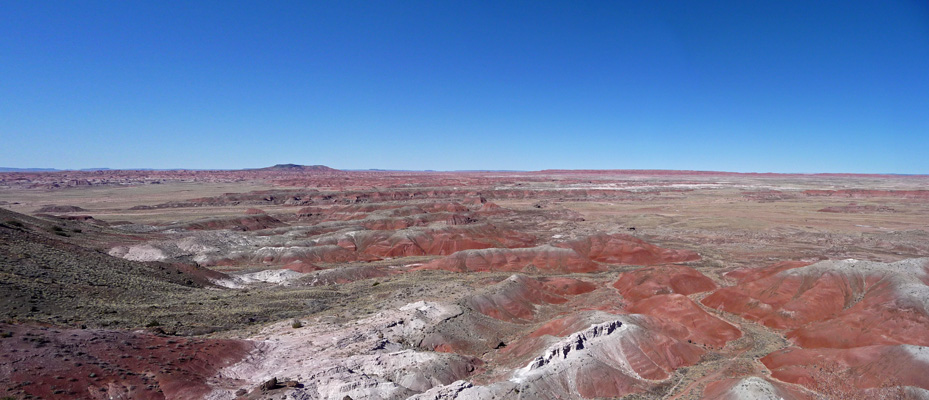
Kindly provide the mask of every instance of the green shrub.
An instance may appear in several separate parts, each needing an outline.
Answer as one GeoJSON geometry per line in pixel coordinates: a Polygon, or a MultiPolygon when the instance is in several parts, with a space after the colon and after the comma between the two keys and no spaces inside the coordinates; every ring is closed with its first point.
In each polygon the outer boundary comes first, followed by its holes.
{"type": "Polygon", "coordinates": [[[297,329],[297,328],[301,328],[303,325],[301,321],[295,319],[292,324],[292,328],[297,329]]]}

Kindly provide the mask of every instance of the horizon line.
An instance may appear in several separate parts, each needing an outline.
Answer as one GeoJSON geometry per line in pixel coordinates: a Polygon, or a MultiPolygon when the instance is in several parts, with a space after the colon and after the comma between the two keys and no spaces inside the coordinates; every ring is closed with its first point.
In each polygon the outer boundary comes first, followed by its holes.
{"type": "MultiPolygon", "coordinates": [[[[581,168],[577,169],[563,168],[553,168],[537,170],[497,169],[467,169],[447,170],[425,169],[355,168],[338,169],[322,165],[312,165],[330,168],[335,172],[400,172],[423,173],[547,173],[557,174],[614,172],[619,173],[663,173],[672,172],[684,174],[693,174],[710,175],[714,174],[757,175],[793,175],[816,176],[889,176],[916,177],[929,176],[929,173],[901,173],[851,172],[775,172],[771,171],[761,172],[746,172],[690,169],[657,169],[653,168],[643,169],[601,169],[581,168]]],[[[0,167],[0,173],[49,173],[72,172],[155,172],[189,171],[200,172],[226,172],[272,170],[271,167],[245,168],[109,168],[105,167],[91,168],[67,168],[63,169],[55,168],[30,167],[26,168],[14,167],[0,167]]],[[[307,167],[311,165],[297,165],[307,167]]],[[[301,171],[292,171],[296,173],[301,171]]]]}

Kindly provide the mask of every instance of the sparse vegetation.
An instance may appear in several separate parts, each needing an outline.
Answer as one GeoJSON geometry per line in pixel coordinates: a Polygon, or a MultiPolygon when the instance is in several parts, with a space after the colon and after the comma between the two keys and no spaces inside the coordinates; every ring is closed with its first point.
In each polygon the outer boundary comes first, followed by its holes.
{"type": "Polygon", "coordinates": [[[156,319],[161,329],[172,334],[201,334],[288,319],[313,313],[327,308],[333,293],[325,288],[295,287],[246,293],[234,290],[205,290],[188,275],[164,264],[141,263],[117,258],[71,245],[67,247],[29,231],[0,230],[0,267],[4,273],[0,287],[0,319],[19,322],[34,322],[64,326],[79,326],[135,329],[145,327],[156,319]]]}
{"type": "Polygon", "coordinates": [[[810,375],[813,382],[812,389],[818,393],[816,397],[817,400],[902,400],[907,398],[906,392],[900,382],[890,379],[883,382],[875,388],[864,390],[856,387],[855,382],[862,378],[850,368],[845,368],[833,363],[822,368],[810,368],[810,375]]]}
{"type": "MultiPolygon", "coordinates": [[[[232,250],[249,253],[269,245],[303,246],[309,242],[338,243],[331,238],[375,220],[383,225],[373,231],[405,233],[433,229],[433,222],[407,217],[392,219],[386,215],[422,212],[413,206],[357,213],[361,219],[321,221],[328,216],[314,210],[298,223],[281,217],[283,226],[254,232],[229,232],[197,221],[227,220],[227,214],[260,204],[272,215],[292,214],[297,207],[286,208],[284,202],[308,201],[301,189],[277,189],[263,193],[229,193],[200,201],[160,198],[167,206],[118,211],[119,217],[102,216],[91,222],[76,215],[31,217],[0,211],[0,219],[9,228],[0,230],[0,318],[14,324],[21,323],[116,330],[154,328],[147,331],[170,335],[196,335],[220,332],[217,336],[243,338],[266,328],[288,335],[312,334],[329,321],[341,326],[420,300],[455,303],[467,310],[455,323],[465,323],[474,311],[464,298],[509,278],[513,271],[487,272],[476,274],[410,270],[445,255],[394,256],[373,260],[315,262],[300,266],[310,272],[278,286],[271,282],[253,282],[246,290],[212,287],[193,265],[194,255],[167,251],[167,262],[137,262],[105,255],[113,247],[157,247],[183,236],[197,246],[216,246],[220,258],[232,250]],[[116,220],[154,224],[129,228],[114,228],[116,220]],[[185,231],[173,228],[199,225],[208,231],[185,231]],[[241,247],[221,247],[230,241],[241,241],[241,247]],[[398,229],[389,223],[399,222],[413,226],[398,229]],[[66,242],[56,236],[74,235],[66,242]]],[[[575,199],[576,192],[566,191],[537,209],[535,198],[495,198],[502,216],[483,215],[478,224],[493,224],[536,238],[538,244],[558,244],[595,231],[618,230],[672,247],[700,251],[703,261],[687,263],[722,286],[733,286],[735,279],[721,274],[744,266],[761,267],[779,259],[856,258],[868,253],[875,258],[896,258],[924,254],[929,247],[924,230],[904,230],[924,221],[924,203],[893,204],[899,214],[884,213],[877,217],[858,213],[853,224],[833,214],[815,212],[825,204],[810,204],[795,196],[767,203],[738,199],[714,210],[738,187],[691,193],[612,193],[575,199]],[[879,220],[888,230],[862,229],[856,223],[878,225],[879,220]]],[[[744,336],[723,347],[710,345],[696,337],[686,341],[706,352],[696,364],[676,369],[671,380],[648,382],[648,388],[627,398],[640,399],[664,397],[697,398],[704,387],[701,378],[727,364],[737,365],[720,376],[734,377],[757,376],[760,358],[788,345],[783,332],[702,307],[716,316],[738,325],[744,336]]],[[[821,399],[897,399],[904,390],[889,383],[869,392],[856,389],[856,371],[847,369],[819,378],[819,386],[803,385],[820,393],[821,399]]],[[[516,338],[552,315],[564,315],[558,305],[543,305],[532,308],[540,314],[531,324],[492,325],[501,336],[488,342],[490,352],[520,345],[516,338]]],[[[255,259],[203,264],[225,273],[249,273],[266,268],[277,268],[289,261],[255,259]]],[[[349,199],[333,195],[312,205],[319,208],[396,206],[408,200],[349,199]]],[[[564,275],[595,282],[599,287],[614,285],[616,274],[643,269],[639,266],[610,265],[609,274],[564,275]]],[[[608,300],[612,309],[623,310],[635,302],[617,296],[608,300]]],[[[400,338],[396,343],[415,350],[417,342],[400,338]]],[[[667,296],[677,292],[663,286],[652,293],[667,296]]],[[[365,232],[352,237],[354,245],[363,245],[365,232]]],[[[546,189],[544,185],[528,182],[525,189],[546,189]]],[[[108,380],[104,371],[101,377],[89,376],[101,384],[108,380]]],[[[6,343],[18,342],[26,336],[18,333],[6,343]]],[[[13,334],[3,327],[0,339],[13,334]]],[[[29,344],[52,346],[30,338],[29,344]]],[[[88,371],[83,369],[80,378],[86,380],[88,371]]],[[[778,316],[792,317],[783,309],[778,316]]],[[[583,302],[570,300],[571,308],[583,302]]],[[[703,297],[690,295],[697,303],[703,297]]]]}

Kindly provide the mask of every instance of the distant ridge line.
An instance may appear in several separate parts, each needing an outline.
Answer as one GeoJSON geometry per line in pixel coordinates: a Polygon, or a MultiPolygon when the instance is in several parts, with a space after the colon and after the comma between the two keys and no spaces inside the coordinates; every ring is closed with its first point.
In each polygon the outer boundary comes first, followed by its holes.
{"type": "Polygon", "coordinates": [[[217,169],[167,168],[162,169],[154,168],[90,168],[74,169],[0,167],[0,173],[56,173],[79,172],[117,172],[124,171],[157,172],[187,171],[196,172],[270,171],[287,172],[324,172],[335,173],[339,172],[406,173],[487,173],[544,174],[555,174],[574,175],[581,174],[604,175],[636,175],[681,176],[693,175],[698,176],[733,176],[782,177],[797,176],[822,177],[927,177],[929,174],[921,173],[906,174],[902,173],[838,173],[834,172],[816,173],[784,172],[738,172],[695,170],[632,169],[547,169],[534,171],[524,170],[480,169],[458,170],[441,170],[383,169],[379,168],[363,169],[337,169],[322,165],[278,164],[272,166],[259,168],[217,169]]]}

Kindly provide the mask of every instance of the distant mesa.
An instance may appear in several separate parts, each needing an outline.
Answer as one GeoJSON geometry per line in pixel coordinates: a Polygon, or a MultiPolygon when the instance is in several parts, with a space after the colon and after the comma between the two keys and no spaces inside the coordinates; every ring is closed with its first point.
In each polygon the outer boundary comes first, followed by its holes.
{"type": "Polygon", "coordinates": [[[291,171],[298,172],[296,171],[307,172],[334,172],[338,171],[338,170],[322,165],[309,165],[287,164],[278,164],[273,166],[259,169],[266,171],[291,171]]]}

